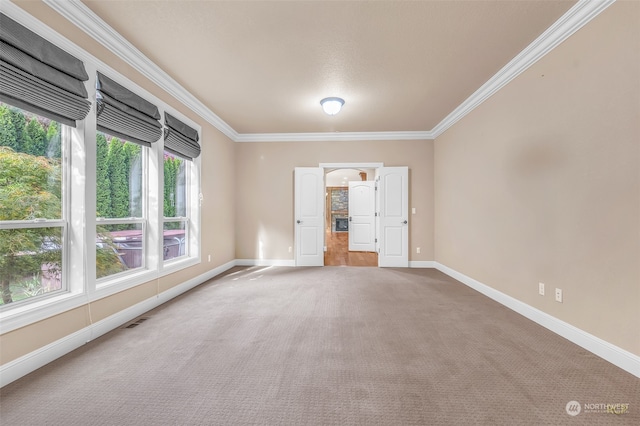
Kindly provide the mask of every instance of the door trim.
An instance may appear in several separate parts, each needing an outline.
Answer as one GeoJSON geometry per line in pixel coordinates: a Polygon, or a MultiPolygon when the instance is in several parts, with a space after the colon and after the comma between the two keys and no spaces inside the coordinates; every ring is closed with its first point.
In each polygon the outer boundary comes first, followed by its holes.
{"type": "Polygon", "coordinates": [[[326,173],[327,169],[356,169],[361,168],[376,169],[382,167],[384,167],[384,163],[377,163],[319,163],[319,168],[324,168],[326,173]]]}

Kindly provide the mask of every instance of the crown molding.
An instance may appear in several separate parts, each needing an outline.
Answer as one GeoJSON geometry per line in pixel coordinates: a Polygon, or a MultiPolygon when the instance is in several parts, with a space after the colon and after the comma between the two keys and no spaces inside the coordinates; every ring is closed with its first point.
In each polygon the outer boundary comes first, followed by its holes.
{"type": "Polygon", "coordinates": [[[328,132],[306,133],[252,133],[238,134],[235,142],[303,142],[326,141],[374,141],[382,140],[386,141],[399,140],[430,140],[434,139],[430,131],[398,131],[396,132],[328,132]]]}
{"type": "Polygon", "coordinates": [[[548,53],[616,1],[614,0],[580,0],[557,21],[521,52],[431,130],[426,131],[376,132],[330,132],[308,133],[252,133],[240,134],[155,64],[94,13],[79,0],[42,0],[48,5],[161,88],[184,104],[235,142],[278,142],[382,140],[433,140],[548,53]]]}
{"type": "Polygon", "coordinates": [[[586,24],[592,19],[616,1],[614,0],[580,0],[551,26],[469,97],[430,131],[435,139],[454,124],[523,72],[586,24]]]}
{"type": "Polygon", "coordinates": [[[102,45],[161,88],[188,107],[234,141],[238,135],[236,131],[172,78],[105,22],[79,0],[43,0],[43,2],[93,38],[102,45]]]}

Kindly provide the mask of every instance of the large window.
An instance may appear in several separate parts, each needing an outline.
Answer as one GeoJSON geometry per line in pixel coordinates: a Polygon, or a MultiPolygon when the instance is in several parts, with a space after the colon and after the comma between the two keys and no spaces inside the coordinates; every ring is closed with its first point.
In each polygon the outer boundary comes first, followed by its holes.
{"type": "Polygon", "coordinates": [[[55,121],[25,111],[7,104],[0,103],[0,282],[1,296],[0,305],[7,305],[65,290],[64,269],[66,224],[65,217],[65,163],[63,155],[65,148],[61,125],[55,121]]]}
{"type": "Polygon", "coordinates": [[[145,226],[146,222],[144,193],[145,159],[146,147],[119,139],[99,131],[96,138],[96,215],[97,219],[96,234],[96,277],[101,278],[118,273],[143,267],[145,256],[145,226]]]}

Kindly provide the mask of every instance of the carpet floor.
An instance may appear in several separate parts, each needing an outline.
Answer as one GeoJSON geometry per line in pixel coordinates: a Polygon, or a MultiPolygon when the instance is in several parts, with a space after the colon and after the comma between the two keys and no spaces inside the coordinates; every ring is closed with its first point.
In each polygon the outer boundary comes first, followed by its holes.
{"type": "Polygon", "coordinates": [[[120,327],[0,390],[0,424],[5,425],[496,425],[640,425],[640,379],[603,360],[435,270],[354,267],[294,268],[282,267],[236,268],[147,313],[137,327],[120,327]],[[624,414],[606,413],[606,404],[628,404],[624,414]],[[569,401],[579,401],[582,412],[572,417],[567,411],[569,401]]]}

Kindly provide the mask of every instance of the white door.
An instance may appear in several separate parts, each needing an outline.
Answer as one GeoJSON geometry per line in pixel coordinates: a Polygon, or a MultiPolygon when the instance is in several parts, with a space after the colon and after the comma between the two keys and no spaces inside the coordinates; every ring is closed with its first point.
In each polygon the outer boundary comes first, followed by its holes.
{"type": "Polygon", "coordinates": [[[351,181],[349,184],[348,207],[349,220],[348,229],[349,251],[364,251],[371,252],[375,251],[375,181],[351,181]]]}
{"type": "Polygon", "coordinates": [[[320,168],[295,167],[294,209],[296,252],[295,266],[324,266],[324,203],[325,199],[324,178],[324,170],[320,168]]]}
{"type": "Polygon", "coordinates": [[[378,189],[380,213],[380,239],[379,266],[384,267],[408,267],[408,167],[381,167],[379,171],[379,185],[378,189]]]}

